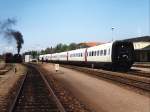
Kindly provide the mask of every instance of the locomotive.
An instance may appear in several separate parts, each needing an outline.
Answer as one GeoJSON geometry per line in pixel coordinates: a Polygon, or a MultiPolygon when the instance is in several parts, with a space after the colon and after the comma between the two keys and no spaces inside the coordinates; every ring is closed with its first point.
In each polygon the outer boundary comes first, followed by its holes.
{"type": "Polygon", "coordinates": [[[14,54],[14,55],[11,53],[6,53],[5,56],[5,63],[22,63],[22,56],[19,54],[14,54]]]}
{"type": "Polygon", "coordinates": [[[116,71],[121,70],[125,71],[129,70],[132,65],[134,62],[134,49],[133,44],[132,42],[122,41],[112,41],[114,42],[107,43],[92,47],[87,48],[83,48],[69,51],[57,53],[41,55],[39,56],[39,60],[43,61],[42,60],[55,63],[69,64],[81,66],[86,66],[90,67],[91,66],[95,68],[103,68],[110,69],[116,71]]]}

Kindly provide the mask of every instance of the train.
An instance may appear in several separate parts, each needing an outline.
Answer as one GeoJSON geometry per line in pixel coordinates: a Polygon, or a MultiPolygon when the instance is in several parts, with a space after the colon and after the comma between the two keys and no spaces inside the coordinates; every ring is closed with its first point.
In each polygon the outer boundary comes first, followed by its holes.
{"type": "Polygon", "coordinates": [[[7,53],[4,55],[5,61],[5,63],[22,63],[22,56],[19,54],[14,54],[14,55],[11,53],[7,53]]]}
{"type": "Polygon", "coordinates": [[[133,44],[132,42],[122,41],[115,41],[111,42],[99,45],[93,47],[85,48],[78,49],[64,52],[55,53],[40,55],[39,58],[40,61],[50,62],[62,64],[68,64],[80,66],[85,66],[95,68],[100,68],[109,69],[115,71],[121,70],[125,71],[129,70],[134,62],[134,49],[133,44]]]}

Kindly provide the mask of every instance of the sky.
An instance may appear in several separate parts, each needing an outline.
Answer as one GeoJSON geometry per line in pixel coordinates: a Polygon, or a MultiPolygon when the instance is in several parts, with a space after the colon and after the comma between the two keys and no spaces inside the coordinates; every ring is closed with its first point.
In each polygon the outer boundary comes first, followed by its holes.
{"type": "MultiPolygon", "coordinates": [[[[59,43],[68,44],[72,42],[78,43],[83,42],[88,42],[92,41],[99,42],[109,42],[113,40],[118,40],[140,36],[150,35],[150,0],[0,0],[0,21],[4,20],[8,18],[14,18],[17,20],[17,24],[14,29],[21,31],[24,37],[24,43],[23,47],[22,52],[32,50],[45,49],[43,48],[54,46],[59,43]],[[114,29],[112,32],[112,26],[114,29]]],[[[5,42],[4,39],[0,38],[0,52],[11,51],[16,51],[14,42],[10,43],[5,42]]]]}

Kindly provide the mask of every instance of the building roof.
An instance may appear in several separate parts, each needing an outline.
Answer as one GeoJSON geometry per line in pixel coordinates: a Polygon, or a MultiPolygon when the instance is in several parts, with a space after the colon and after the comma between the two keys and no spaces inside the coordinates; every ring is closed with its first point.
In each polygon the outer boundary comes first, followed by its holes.
{"type": "Polygon", "coordinates": [[[138,37],[134,38],[126,39],[124,41],[137,42],[142,42],[140,41],[145,42],[150,42],[150,36],[141,36],[143,37],[138,37]]]}
{"type": "Polygon", "coordinates": [[[80,46],[85,46],[90,47],[102,44],[104,43],[98,42],[84,42],[77,44],[80,46]]]}

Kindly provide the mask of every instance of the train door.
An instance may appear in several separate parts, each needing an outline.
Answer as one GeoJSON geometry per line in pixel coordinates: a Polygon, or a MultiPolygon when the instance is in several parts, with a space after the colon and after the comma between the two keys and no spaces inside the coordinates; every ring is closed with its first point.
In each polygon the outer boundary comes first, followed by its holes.
{"type": "Polygon", "coordinates": [[[67,61],[68,63],[68,58],[69,54],[67,51],[67,61]]]}

